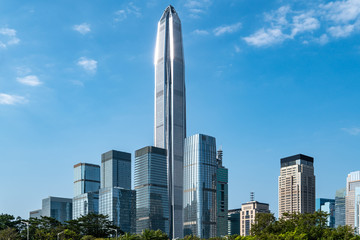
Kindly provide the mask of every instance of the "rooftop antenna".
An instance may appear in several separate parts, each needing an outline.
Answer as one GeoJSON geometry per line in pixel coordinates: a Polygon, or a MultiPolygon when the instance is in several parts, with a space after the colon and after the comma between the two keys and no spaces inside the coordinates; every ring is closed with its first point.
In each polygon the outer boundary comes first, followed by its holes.
{"type": "Polygon", "coordinates": [[[255,197],[254,192],[250,192],[250,200],[251,202],[254,201],[255,197]]]}

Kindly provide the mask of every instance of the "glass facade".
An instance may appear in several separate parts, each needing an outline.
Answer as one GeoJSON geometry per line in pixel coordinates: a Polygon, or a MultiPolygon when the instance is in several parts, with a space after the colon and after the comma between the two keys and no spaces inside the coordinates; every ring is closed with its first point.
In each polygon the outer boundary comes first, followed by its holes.
{"type": "Polygon", "coordinates": [[[182,210],[183,202],[183,162],[184,140],[186,136],[186,110],[185,87],[184,57],[183,50],[181,22],[177,13],[174,8],[170,5],[165,10],[158,24],[155,54],[155,105],[154,138],[155,146],[160,148],[167,149],[167,173],[169,188],[170,224],[170,238],[181,238],[183,233],[183,215],[182,210]]]}
{"type": "Polygon", "coordinates": [[[195,235],[201,238],[210,238],[216,236],[216,224],[217,216],[216,193],[217,178],[216,177],[217,166],[216,155],[216,142],[215,138],[201,134],[197,134],[185,139],[184,158],[184,235],[195,235]]]}
{"type": "Polygon", "coordinates": [[[325,212],[329,214],[327,221],[328,226],[332,228],[335,227],[335,199],[329,199],[321,198],[317,198],[316,201],[316,211],[321,211],[325,212]]]}
{"type": "Polygon", "coordinates": [[[41,216],[45,216],[54,218],[62,223],[63,223],[72,219],[72,199],[70,198],[65,198],[53,197],[49,197],[42,200],[42,207],[41,216]]]}
{"type": "Polygon", "coordinates": [[[80,163],[75,165],[74,166],[74,197],[85,193],[92,192],[97,192],[100,187],[100,167],[101,166],[92,164],[84,163],[80,163]]]}
{"type": "Polygon", "coordinates": [[[76,219],[82,216],[86,215],[90,213],[94,213],[98,214],[99,212],[99,196],[98,192],[92,192],[88,193],[85,193],[77,196],[73,198],[73,219],[76,219]]]}
{"type": "Polygon", "coordinates": [[[160,230],[168,234],[169,234],[169,200],[168,195],[167,172],[167,164],[166,166],[167,159],[166,150],[164,149],[153,147],[146,147],[135,151],[135,165],[134,182],[136,193],[136,232],[140,233],[145,229],[160,230]]]}
{"type": "Polygon", "coordinates": [[[106,188],[101,188],[99,191],[99,214],[107,215],[114,225],[118,226],[122,231],[126,232],[135,233],[136,225],[135,221],[136,211],[136,192],[133,190],[126,189],[118,187],[108,187],[106,188]]]}
{"type": "Polygon", "coordinates": [[[102,154],[101,160],[101,188],[112,187],[118,187],[127,189],[131,189],[131,154],[129,153],[118,151],[112,150],[102,154]]]}
{"type": "Polygon", "coordinates": [[[345,224],[345,202],[346,188],[344,188],[336,191],[335,200],[335,227],[342,226],[346,225],[345,224]]]}
{"type": "Polygon", "coordinates": [[[29,218],[40,218],[42,214],[41,213],[42,209],[38,209],[38,210],[31,211],[29,214],[29,218]]]}
{"type": "Polygon", "coordinates": [[[360,233],[359,215],[360,195],[360,171],[356,171],[348,174],[347,181],[346,193],[345,202],[345,221],[346,225],[350,225],[351,227],[355,228],[357,233],[360,233]]]}
{"type": "Polygon", "coordinates": [[[222,161],[223,151],[219,149],[217,157],[217,171],[216,175],[217,179],[217,187],[216,185],[217,193],[217,236],[223,236],[227,235],[228,231],[228,169],[226,168],[222,165],[222,161]]]}
{"type": "Polygon", "coordinates": [[[228,212],[228,235],[233,235],[235,234],[240,235],[240,215],[241,207],[240,209],[236,209],[230,210],[228,212]]]}

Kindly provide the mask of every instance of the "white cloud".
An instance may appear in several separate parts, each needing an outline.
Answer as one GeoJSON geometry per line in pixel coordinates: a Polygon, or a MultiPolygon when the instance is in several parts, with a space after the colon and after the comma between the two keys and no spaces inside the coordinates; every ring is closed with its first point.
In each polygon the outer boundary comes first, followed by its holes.
{"type": "Polygon", "coordinates": [[[194,18],[199,18],[201,14],[202,14],[206,13],[208,8],[209,8],[212,3],[210,0],[187,0],[184,5],[185,7],[189,12],[189,17],[194,18]]]}
{"type": "Polygon", "coordinates": [[[320,24],[319,20],[311,16],[313,14],[310,12],[306,13],[304,13],[293,17],[293,21],[292,25],[291,36],[293,36],[293,38],[296,34],[308,31],[312,31],[318,29],[320,26],[320,24]]]}
{"type": "Polygon", "coordinates": [[[240,28],[242,24],[239,22],[231,25],[228,25],[220,26],[214,29],[213,31],[215,35],[215,36],[219,36],[224,34],[227,33],[231,33],[235,32],[240,28]]]}
{"type": "Polygon", "coordinates": [[[40,82],[37,76],[33,75],[29,75],[24,77],[19,77],[18,76],[17,81],[25,85],[33,86],[37,86],[42,84],[42,82],[40,82]]]}
{"type": "Polygon", "coordinates": [[[334,1],[324,5],[320,5],[320,9],[326,11],[323,14],[329,19],[337,23],[343,23],[345,24],[349,22],[349,21],[353,21],[359,18],[360,14],[360,0],[345,0],[343,1],[334,1]]]}
{"type": "Polygon", "coordinates": [[[197,29],[193,31],[193,34],[200,35],[207,35],[210,33],[208,31],[204,30],[197,29]]]}
{"type": "Polygon", "coordinates": [[[91,31],[90,24],[86,23],[83,23],[79,25],[74,25],[73,28],[73,30],[77,31],[82,34],[84,35],[91,31]]]}
{"type": "Polygon", "coordinates": [[[278,9],[269,13],[265,13],[265,21],[270,22],[273,27],[275,26],[279,26],[288,24],[287,15],[292,12],[290,6],[283,6],[278,9]]]}
{"type": "Polygon", "coordinates": [[[320,44],[320,45],[324,45],[328,43],[329,42],[329,38],[328,38],[327,34],[322,34],[320,37],[315,39],[314,41],[320,44]]]}
{"type": "Polygon", "coordinates": [[[16,35],[16,31],[15,29],[7,28],[0,28],[0,48],[5,48],[9,45],[14,45],[19,43],[20,41],[20,40],[16,35]]]}
{"type": "Polygon", "coordinates": [[[234,48],[236,53],[242,52],[241,51],[241,50],[239,46],[235,45],[234,48]]]}
{"type": "Polygon", "coordinates": [[[141,9],[138,7],[132,2],[131,2],[127,4],[127,6],[123,9],[121,9],[115,12],[115,16],[114,21],[119,22],[124,20],[129,16],[133,15],[136,17],[141,17],[141,9]]]}
{"type": "Polygon", "coordinates": [[[276,28],[272,29],[261,29],[249,36],[243,38],[249,45],[258,46],[256,47],[268,46],[276,43],[280,43],[284,41],[286,39],[290,37],[284,34],[283,34],[281,30],[276,28]]]}
{"type": "Polygon", "coordinates": [[[328,32],[334,37],[338,38],[350,36],[349,35],[354,31],[355,27],[355,26],[351,24],[347,25],[345,25],[333,26],[328,28],[328,32]]]}
{"type": "Polygon", "coordinates": [[[360,128],[358,127],[354,127],[352,128],[342,128],[342,130],[350,134],[351,135],[359,135],[360,133],[360,128]]]}
{"type": "Polygon", "coordinates": [[[26,98],[25,98],[21,96],[13,95],[2,93],[0,93],[0,105],[12,105],[25,103],[27,102],[26,98]]]}
{"type": "Polygon", "coordinates": [[[84,57],[82,57],[78,60],[77,64],[82,67],[88,72],[91,73],[95,73],[97,69],[97,61],[95,60],[84,57]]]}

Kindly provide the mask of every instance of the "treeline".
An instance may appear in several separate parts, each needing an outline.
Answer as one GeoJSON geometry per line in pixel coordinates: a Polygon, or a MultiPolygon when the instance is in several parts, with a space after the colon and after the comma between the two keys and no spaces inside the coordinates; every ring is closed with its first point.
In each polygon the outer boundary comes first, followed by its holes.
{"type": "MultiPolygon", "coordinates": [[[[78,240],[97,240],[106,239],[118,233],[118,240],[147,240],[154,239],[164,240],[169,239],[167,235],[159,230],[145,230],[140,234],[135,234],[125,233],[111,223],[106,216],[92,213],[77,219],[69,221],[63,224],[53,218],[46,217],[36,218],[32,218],[25,220],[6,214],[0,214],[0,240],[26,240],[29,232],[29,239],[34,240],[55,240],[59,239],[78,240]]],[[[340,226],[336,228],[329,228],[327,225],[327,214],[323,212],[316,212],[312,214],[285,214],[283,219],[276,220],[273,214],[267,213],[256,214],[255,221],[251,228],[251,236],[244,237],[236,235],[212,238],[210,240],[268,240],[294,240],[298,239],[315,240],[319,239],[338,240],[360,240],[360,238],[350,226],[340,226]]],[[[185,236],[183,240],[200,240],[200,238],[193,236],[185,236]]],[[[115,237],[110,239],[116,239],[115,237]]]]}

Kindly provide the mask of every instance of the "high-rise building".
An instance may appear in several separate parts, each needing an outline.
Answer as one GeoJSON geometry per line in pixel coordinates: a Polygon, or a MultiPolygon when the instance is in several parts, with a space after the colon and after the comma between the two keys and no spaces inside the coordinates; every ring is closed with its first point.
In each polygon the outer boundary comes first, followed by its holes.
{"type": "Polygon", "coordinates": [[[109,220],[115,225],[119,227],[122,231],[126,232],[135,233],[136,231],[136,225],[135,221],[136,211],[136,192],[133,190],[126,189],[118,187],[107,187],[99,189],[99,213],[108,216],[109,220]]]}
{"type": "Polygon", "coordinates": [[[265,203],[261,203],[256,201],[249,201],[251,202],[243,203],[240,212],[240,235],[242,236],[246,236],[250,235],[251,226],[255,221],[255,217],[257,213],[270,213],[269,208],[269,204],[265,203]]]}
{"type": "Polygon", "coordinates": [[[216,186],[217,182],[216,173],[217,169],[216,152],[216,141],[214,137],[201,134],[196,134],[185,139],[184,158],[184,235],[195,235],[201,238],[210,238],[216,236],[216,220],[217,216],[216,193],[216,186]]]}
{"type": "Polygon", "coordinates": [[[134,183],[136,194],[136,232],[140,233],[145,229],[157,230],[159,229],[169,235],[169,200],[168,195],[167,172],[167,155],[165,149],[149,146],[138,150],[135,153],[135,162],[134,183]]]}
{"type": "Polygon", "coordinates": [[[170,207],[169,211],[170,215],[170,238],[182,237],[183,233],[182,204],[183,206],[183,162],[184,140],[186,136],[186,117],[185,84],[184,59],[182,37],[181,22],[178,15],[173,6],[169,5],[165,10],[158,24],[155,54],[155,109],[154,132],[154,141],[156,147],[167,149],[167,167],[169,203],[170,207]]]}
{"type": "Polygon", "coordinates": [[[99,196],[98,192],[100,187],[100,167],[101,166],[87,163],[80,163],[75,165],[74,166],[74,187],[73,210],[73,219],[76,219],[89,213],[98,213],[99,201],[99,196]]]}
{"type": "Polygon", "coordinates": [[[317,198],[316,201],[316,211],[321,211],[326,213],[329,214],[327,218],[327,225],[332,228],[334,228],[335,224],[335,199],[317,198]]]}
{"type": "Polygon", "coordinates": [[[217,226],[217,236],[223,236],[227,235],[228,231],[228,169],[223,166],[223,152],[220,148],[217,153],[217,171],[216,175],[217,179],[217,187],[216,185],[217,193],[217,222],[216,220],[217,226]]]}
{"type": "Polygon", "coordinates": [[[98,191],[100,187],[100,166],[98,165],[86,163],[79,163],[75,165],[74,166],[74,196],[77,196],[85,193],[98,191]]]}
{"type": "Polygon", "coordinates": [[[314,158],[305,155],[300,154],[289,157],[283,158],[282,157],[281,162],[280,175],[278,179],[279,214],[279,218],[281,218],[283,213],[287,212],[290,213],[313,213],[315,210],[315,181],[314,168],[313,166],[314,158]]]}
{"type": "Polygon", "coordinates": [[[335,196],[335,225],[336,229],[338,226],[344,226],[345,224],[345,204],[346,188],[342,188],[342,189],[337,190],[335,196]]]}
{"type": "Polygon", "coordinates": [[[131,189],[131,154],[129,153],[113,150],[104,153],[101,157],[101,188],[110,187],[118,187],[126,189],[131,189]]]}
{"type": "Polygon", "coordinates": [[[348,225],[356,229],[357,233],[360,233],[359,231],[360,227],[359,220],[359,216],[360,194],[360,171],[356,171],[348,174],[347,181],[346,189],[345,206],[345,221],[346,225],[348,225]]]}
{"type": "Polygon", "coordinates": [[[233,235],[235,234],[240,235],[240,214],[241,208],[237,209],[232,209],[228,211],[228,235],[233,235]]]}
{"type": "Polygon", "coordinates": [[[62,198],[49,196],[49,197],[42,200],[42,203],[41,216],[51,217],[54,218],[62,223],[63,223],[72,219],[72,199],[70,198],[62,198]]]}
{"type": "Polygon", "coordinates": [[[29,218],[40,218],[41,217],[41,213],[42,209],[37,209],[39,210],[30,211],[29,216],[29,218]]]}

